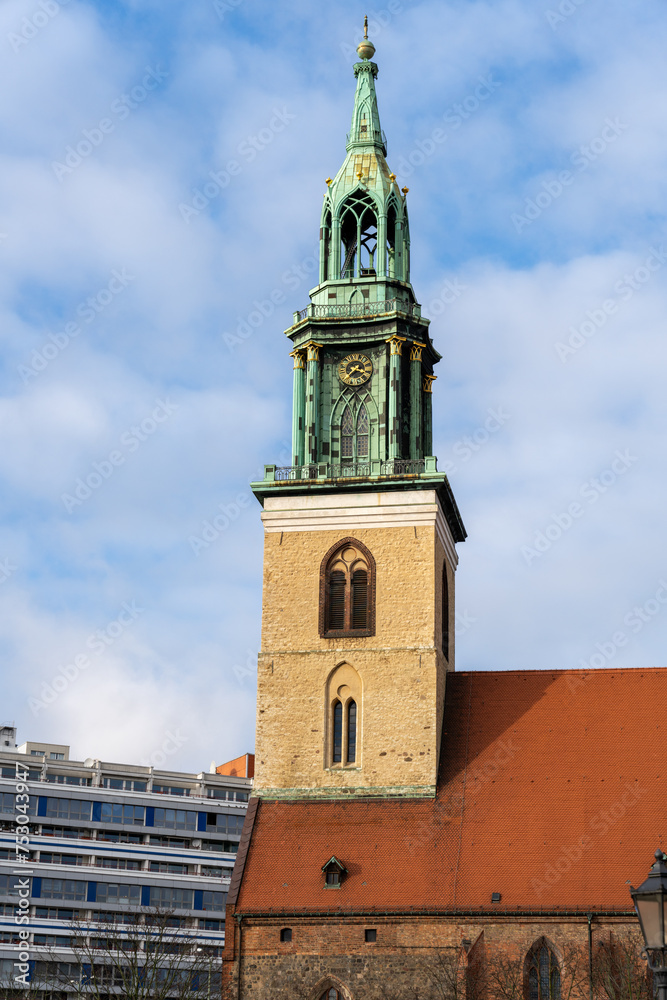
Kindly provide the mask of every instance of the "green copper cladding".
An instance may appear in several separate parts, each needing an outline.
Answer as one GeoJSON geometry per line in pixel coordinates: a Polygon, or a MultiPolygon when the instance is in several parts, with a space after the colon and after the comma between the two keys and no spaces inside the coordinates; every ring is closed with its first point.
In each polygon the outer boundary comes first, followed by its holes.
{"type": "Polygon", "coordinates": [[[440,360],[410,281],[410,244],[406,186],[401,189],[386,160],[387,144],[380,122],[375,85],[378,74],[374,45],[365,37],[357,49],[362,60],[354,65],[356,88],[350,131],[346,139],[346,157],[334,179],[327,178],[320,228],[319,283],[310,292],[310,305],[294,315],[294,324],[287,331],[294,363],[292,467],[266,466],[264,481],[252,485],[258,499],[282,493],[296,494],[347,489],[437,489],[454,535],[460,541],[466,534],[447,480],[432,455],[431,392],[434,365],[440,360]]]}

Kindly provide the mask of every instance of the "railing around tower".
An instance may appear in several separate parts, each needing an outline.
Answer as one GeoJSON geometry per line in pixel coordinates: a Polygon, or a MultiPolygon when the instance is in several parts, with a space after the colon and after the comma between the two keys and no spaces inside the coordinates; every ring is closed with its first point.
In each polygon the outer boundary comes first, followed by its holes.
{"type": "Polygon", "coordinates": [[[416,460],[407,460],[396,459],[388,461],[374,461],[334,464],[309,464],[301,466],[281,467],[275,467],[274,477],[277,482],[325,479],[338,479],[361,478],[380,476],[411,476],[420,475],[426,471],[426,463],[424,459],[416,460]]]}
{"type": "Polygon", "coordinates": [[[421,318],[421,305],[409,303],[397,298],[375,301],[367,301],[339,304],[310,304],[302,310],[294,313],[295,324],[309,318],[362,318],[381,315],[398,311],[414,318],[421,318]]]}

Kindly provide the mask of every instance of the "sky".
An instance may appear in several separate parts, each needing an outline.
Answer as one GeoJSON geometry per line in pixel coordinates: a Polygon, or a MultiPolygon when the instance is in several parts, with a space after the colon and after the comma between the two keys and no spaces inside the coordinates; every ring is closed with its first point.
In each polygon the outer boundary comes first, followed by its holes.
{"type": "Polygon", "coordinates": [[[4,0],[0,7],[0,438],[0,722],[15,722],[23,740],[69,743],[73,755],[199,771],[253,749],[256,661],[260,640],[262,549],[260,509],[247,484],[289,453],[292,365],[284,332],[312,288],[324,182],[344,160],[354,92],[354,50],[367,12],[379,67],[377,90],[390,167],[409,189],[413,284],[442,360],[434,390],[434,449],[454,491],[468,532],[457,574],[456,669],[492,670],[664,666],[667,635],[667,565],[664,540],[667,211],[667,9],[661,0],[382,0],[372,9],[353,0],[324,5],[304,0],[4,0]]]}

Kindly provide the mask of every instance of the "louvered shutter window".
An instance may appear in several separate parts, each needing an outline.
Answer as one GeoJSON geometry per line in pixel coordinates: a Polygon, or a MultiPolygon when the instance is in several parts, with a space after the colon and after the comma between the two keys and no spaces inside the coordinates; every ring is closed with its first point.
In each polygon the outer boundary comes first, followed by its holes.
{"type": "Polygon", "coordinates": [[[336,638],[347,635],[375,635],[375,563],[371,554],[362,543],[349,539],[330,549],[321,565],[320,574],[320,597],[319,630],[323,637],[336,638]]]}
{"type": "Polygon", "coordinates": [[[348,714],[348,733],[347,756],[347,763],[354,763],[356,759],[356,739],[357,717],[357,707],[355,701],[350,701],[347,708],[348,714]]]}
{"type": "Polygon", "coordinates": [[[330,630],[345,629],[345,600],[346,580],[344,571],[336,571],[331,572],[329,586],[329,621],[328,626],[330,630]]]}
{"type": "Polygon", "coordinates": [[[342,733],[343,729],[342,722],[343,716],[342,705],[340,701],[336,701],[334,705],[333,715],[334,729],[333,763],[340,763],[342,758],[342,733]]]}
{"type": "Polygon", "coordinates": [[[356,570],[352,576],[352,588],[351,629],[364,629],[367,627],[368,615],[368,576],[366,570],[356,570]]]}

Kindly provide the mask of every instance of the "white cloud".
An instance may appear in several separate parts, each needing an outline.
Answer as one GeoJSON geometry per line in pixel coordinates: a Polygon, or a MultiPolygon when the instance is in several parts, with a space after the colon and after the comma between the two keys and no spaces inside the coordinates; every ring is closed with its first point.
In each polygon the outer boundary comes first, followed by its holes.
{"type": "MultiPolygon", "coordinates": [[[[0,122],[13,141],[0,160],[0,328],[3,340],[0,556],[18,567],[1,586],[6,708],[26,737],[71,742],[76,755],[132,760],[157,752],[167,730],[179,725],[188,738],[171,758],[172,766],[200,769],[249,749],[254,733],[253,676],[247,665],[259,643],[262,555],[258,505],[253,501],[197,556],[190,541],[219,511],[248,496],[248,480],[281,452],[290,434],[291,370],[284,330],[315,280],[306,262],[316,250],[323,183],[342,161],[355,84],[347,51],[361,25],[357,4],[347,0],[332,12],[305,2],[240,4],[220,19],[213,5],[126,3],[114,17],[103,3],[71,2],[17,53],[7,39],[26,15],[25,3],[9,0],[0,9],[0,122]],[[133,626],[48,708],[34,717],[27,702],[130,600],[146,609],[133,626]],[[70,514],[62,500],[165,397],[179,406],[70,514]],[[22,379],[18,369],[57,332],[78,319],[82,330],[35,378],[22,379]],[[51,164],[107,116],[115,128],[59,182],[51,164]],[[188,224],[178,208],[234,158],[242,167],[188,224]],[[88,324],[78,309],[124,267],[133,280],[88,324]],[[111,105],[158,65],[168,76],[121,120],[111,105]],[[238,345],[225,342],[276,289],[285,297],[238,345]],[[277,107],[292,116],[251,159],[242,143],[269,125],[277,107]]],[[[406,158],[489,73],[500,84],[407,179],[410,195],[414,285],[424,304],[436,299],[445,278],[469,286],[431,325],[443,358],[434,397],[437,452],[457,466],[450,476],[471,536],[462,548],[457,600],[477,620],[458,640],[459,667],[568,667],[591,655],[656,588],[661,577],[663,380],[666,267],[625,299],[615,290],[662,240],[665,165],[663,67],[667,16],[657,0],[637,12],[620,3],[588,2],[556,29],[529,0],[495,3],[404,3],[377,36],[380,108],[393,165],[406,158]],[[617,449],[636,452],[638,461],[530,566],[520,553],[612,460],[617,449]],[[617,116],[629,127],[520,233],[510,219],[562,169],[572,169],[571,155],[617,116]],[[611,296],[619,306],[564,364],[554,348],[611,296]],[[500,405],[511,414],[500,430],[465,461],[451,449],[500,405]]],[[[659,664],[666,623],[656,615],[613,655],[614,665],[659,664]]]]}

